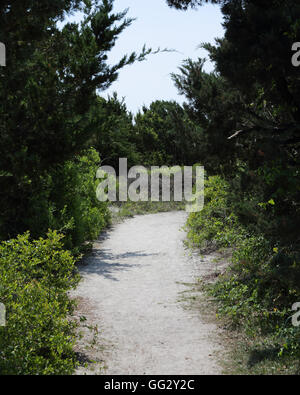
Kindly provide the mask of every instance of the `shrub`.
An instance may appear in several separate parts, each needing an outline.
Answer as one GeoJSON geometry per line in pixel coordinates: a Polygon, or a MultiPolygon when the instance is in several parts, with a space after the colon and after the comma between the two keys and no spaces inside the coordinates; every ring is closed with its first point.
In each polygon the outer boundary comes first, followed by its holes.
{"type": "Polygon", "coordinates": [[[100,163],[99,154],[93,149],[89,149],[78,155],[71,161],[67,162],[35,180],[25,178],[20,181],[13,177],[0,177],[5,179],[2,183],[5,193],[0,192],[3,205],[3,211],[0,222],[0,239],[5,240],[10,239],[29,230],[33,238],[44,237],[49,229],[55,229],[65,235],[64,242],[66,249],[71,250],[73,254],[77,255],[83,250],[87,241],[91,241],[97,238],[101,231],[110,221],[110,216],[107,203],[99,202],[96,197],[97,182],[96,173],[100,163]]]}
{"type": "Polygon", "coordinates": [[[76,272],[73,258],[69,252],[63,249],[62,236],[55,232],[49,231],[46,239],[31,241],[29,233],[19,236],[15,239],[0,243],[0,277],[1,281],[0,294],[0,302],[6,306],[6,327],[0,327],[0,374],[5,375],[11,374],[18,375],[31,375],[68,374],[72,373],[76,365],[73,349],[76,338],[75,331],[76,323],[70,320],[74,305],[68,298],[67,292],[76,286],[79,278],[76,272]]]}
{"type": "Polygon", "coordinates": [[[96,173],[100,163],[100,158],[98,153],[93,149],[89,149],[82,155],[77,157],[72,161],[67,162],[62,169],[57,170],[53,175],[53,190],[51,196],[52,203],[49,207],[49,228],[56,229],[65,234],[65,246],[75,254],[79,253],[86,241],[91,241],[97,238],[102,230],[110,221],[110,215],[107,203],[97,200],[96,193],[97,186],[100,181],[96,179],[96,173]]]}
{"type": "Polygon", "coordinates": [[[217,247],[225,246],[229,246],[232,242],[236,233],[237,220],[228,203],[228,191],[229,187],[228,183],[219,176],[212,176],[205,179],[205,203],[202,211],[191,213],[187,222],[187,236],[190,243],[193,247],[204,248],[213,245],[217,247]]]}
{"type": "Polygon", "coordinates": [[[214,296],[219,303],[218,314],[229,317],[233,325],[243,327],[249,335],[254,337],[258,335],[269,336],[280,349],[294,355],[300,356],[300,348],[299,339],[300,333],[299,328],[292,326],[291,319],[292,313],[291,308],[294,303],[300,300],[300,289],[299,285],[300,275],[300,255],[287,250],[280,251],[275,248],[262,236],[253,236],[241,238],[233,253],[232,264],[228,272],[210,287],[210,294],[214,296]]]}
{"type": "MultiPolygon", "coordinates": [[[[232,327],[242,327],[248,335],[254,337],[258,335],[270,336],[281,351],[300,356],[299,338],[300,334],[299,328],[294,328],[291,323],[292,305],[300,300],[300,253],[291,246],[287,247],[280,246],[280,240],[268,239],[257,231],[253,232],[251,227],[246,227],[241,221],[237,213],[239,209],[236,205],[236,200],[230,193],[228,184],[218,176],[208,177],[205,183],[205,205],[203,211],[190,214],[187,222],[188,238],[191,245],[201,248],[209,246],[220,247],[230,247],[232,251],[232,263],[225,274],[217,279],[216,283],[208,286],[209,293],[214,296],[218,304],[218,314],[228,318],[232,327]]],[[[268,207],[272,202],[258,205],[258,209],[263,205],[268,207]]]]}

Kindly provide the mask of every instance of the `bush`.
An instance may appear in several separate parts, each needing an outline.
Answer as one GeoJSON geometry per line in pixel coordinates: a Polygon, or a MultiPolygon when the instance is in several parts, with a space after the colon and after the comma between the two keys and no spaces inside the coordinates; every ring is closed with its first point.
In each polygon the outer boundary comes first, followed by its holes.
{"type": "MultiPolygon", "coordinates": [[[[207,178],[205,185],[205,205],[203,211],[190,214],[187,222],[188,238],[191,245],[201,248],[209,246],[217,247],[230,247],[232,251],[232,264],[224,275],[218,278],[216,283],[208,286],[209,293],[214,296],[218,304],[218,314],[228,318],[232,327],[242,327],[250,337],[263,336],[270,336],[281,351],[294,355],[300,356],[299,329],[292,326],[291,319],[292,313],[291,308],[294,303],[300,301],[300,254],[292,246],[286,247],[281,246],[279,241],[267,239],[265,235],[253,231],[242,223],[237,213],[236,201],[230,193],[228,184],[218,176],[207,178]]],[[[272,202],[258,205],[258,211],[261,206],[269,206],[272,202]]]]}
{"type": "Polygon", "coordinates": [[[234,326],[243,327],[248,335],[255,337],[259,335],[271,337],[282,353],[284,351],[299,357],[300,353],[299,337],[300,333],[299,328],[292,326],[291,319],[292,313],[291,308],[294,303],[300,300],[300,256],[290,251],[280,251],[275,248],[263,236],[250,236],[252,237],[241,238],[233,253],[232,265],[227,273],[222,277],[210,289],[210,294],[214,296],[219,303],[218,313],[229,318],[234,326]]]}
{"type": "Polygon", "coordinates": [[[76,338],[75,331],[76,323],[70,320],[74,305],[68,298],[67,292],[76,286],[79,278],[75,271],[74,260],[68,251],[63,250],[62,236],[55,232],[49,231],[46,239],[31,241],[29,233],[19,236],[15,239],[0,243],[0,276],[1,280],[0,295],[0,302],[6,306],[6,327],[0,327],[0,371],[2,375],[31,375],[68,374],[72,373],[76,365],[73,349],[76,338]]]}
{"type": "Polygon", "coordinates": [[[200,248],[205,248],[211,246],[218,247],[225,246],[229,246],[232,242],[236,234],[236,228],[237,220],[228,203],[228,191],[229,187],[228,183],[219,176],[212,176],[205,179],[205,203],[202,211],[191,213],[188,219],[186,228],[188,232],[187,235],[190,245],[200,248]]]}
{"type": "Polygon", "coordinates": [[[65,247],[77,255],[83,250],[86,242],[96,239],[104,227],[108,224],[110,217],[107,203],[99,202],[96,197],[97,182],[96,173],[100,163],[99,155],[94,149],[90,149],[76,156],[72,161],[68,161],[37,180],[24,179],[20,181],[12,177],[0,177],[4,189],[1,195],[3,206],[3,212],[0,222],[0,239],[5,240],[10,239],[29,230],[33,238],[45,237],[49,228],[57,230],[65,235],[64,242],[65,247]]]}
{"type": "Polygon", "coordinates": [[[93,149],[89,149],[84,154],[65,164],[63,168],[56,171],[53,176],[53,190],[51,196],[52,203],[49,207],[49,217],[50,215],[49,228],[56,229],[65,234],[65,246],[75,254],[80,252],[86,241],[91,241],[98,238],[101,231],[110,222],[110,214],[107,203],[97,200],[96,193],[97,186],[100,181],[96,179],[96,174],[97,170],[100,165],[100,158],[98,153],[93,149]]]}

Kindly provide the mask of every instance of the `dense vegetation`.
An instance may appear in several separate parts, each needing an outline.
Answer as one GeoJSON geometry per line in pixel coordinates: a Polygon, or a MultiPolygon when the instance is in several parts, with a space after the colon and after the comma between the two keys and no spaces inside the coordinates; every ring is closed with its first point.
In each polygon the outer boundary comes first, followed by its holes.
{"type": "Polygon", "coordinates": [[[7,326],[0,331],[0,370],[1,374],[70,374],[76,365],[76,358],[73,348],[76,338],[76,324],[68,318],[73,310],[74,305],[68,298],[67,291],[75,287],[78,282],[78,277],[75,273],[74,259],[69,252],[63,250],[60,236],[55,232],[49,232],[46,239],[41,239],[31,242],[29,233],[0,244],[0,276],[1,280],[0,295],[1,302],[5,304],[7,315],[7,326]]]}
{"type": "Polygon", "coordinates": [[[137,149],[141,154],[141,162],[146,166],[158,166],[187,165],[191,166],[197,162],[198,154],[200,149],[202,129],[190,119],[186,111],[177,102],[156,101],[151,104],[149,108],[143,107],[142,112],[138,112],[135,118],[135,136],[137,149]]]}
{"type": "MultiPolygon", "coordinates": [[[[203,71],[203,60],[187,60],[173,78],[179,90],[187,99],[186,109],[192,120],[204,130],[199,160],[207,169],[206,204],[202,213],[192,214],[188,221],[189,238],[193,244],[202,248],[210,246],[233,248],[233,264],[227,274],[218,281],[211,291],[220,303],[220,313],[230,318],[231,323],[245,328],[254,337],[261,335],[272,337],[272,345],[279,355],[294,355],[299,358],[299,328],[291,325],[292,305],[300,300],[299,276],[300,272],[300,241],[299,237],[300,219],[299,157],[300,131],[300,70],[292,65],[292,45],[300,38],[300,5],[294,1],[221,0],[210,2],[220,4],[224,16],[225,38],[216,40],[216,45],[203,44],[216,68],[214,73],[208,74],[203,71]]],[[[170,4],[178,8],[201,5],[202,1],[171,1],[170,4]]]]}
{"type": "Polygon", "coordinates": [[[76,365],[73,347],[76,337],[75,323],[69,319],[74,308],[66,293],[77,284],[75,261],[110,221],[108,205],[96,200],[96,171],[100,164],[118,166],[119,158],[128,157],[128,165],[190,165],[201,163],[206,169],[206,202],[203,212],[190,214],[187,225],[189,241],[196,247],[230,248],[233,252],[232,266],[210,291],[220,303],[218,310],[236,326],[244,325],[252,336],[271,336],[273,345],[280,355],[288,354],[299,358],[299,328],[291,326],[291,304],[300,301],[300,198],[299,176],[300,112],[300,69],[292,65],[292,44],[300,38],[300,6],[293,0],[167,0],[168,5],[183,10],[207,3],[220,4],[224,17],[225,37],[213,44],[203,44],[215,66],[213,74],[203,71],[204,59],[186,60],[172,77],[180,93],[187,98],[183,106],[173,101],[156,101],[133,116],[116,94],[105,100],[100,94],[118,77],[118,71],[128,64],[143,60],[152,51],[145,48],[138,54],[124,55],[117,64],[112,66],[107,63],[107,55],[118,37],[132,22],[125,13],[113,14],[113,1],[45,0],[6,1],[0,3],[0,42],[5,42],[7,50],[7,67],[0,67],[0,241],[0,302],[5,304],[7,311],[7,326],[0,329],[0,374],[58,374],[71,373],[76,365]],[[84,15],[82,24],[66,23],[65,18],[78,11],[84,15]]]}

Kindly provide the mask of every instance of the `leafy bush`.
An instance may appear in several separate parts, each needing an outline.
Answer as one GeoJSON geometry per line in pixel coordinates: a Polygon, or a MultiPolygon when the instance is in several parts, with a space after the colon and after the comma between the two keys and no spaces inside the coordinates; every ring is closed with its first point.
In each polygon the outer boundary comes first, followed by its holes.
{"type": "Polygon", "coordinates": [[[96,173],[100,163],[99,154],[93,149],[89,149],[82,155],[77,157],[72,161],[67,162],[62,169],[60,169],[54,173],[52,197],[53,204],[49,208],[49,217],[50,215],[49,227],[53,229],[58,229],[66,235],[65,240],[65,246],[77,255],[86,241],[91,241],[97,238],[102,230],[110,221],[110,215],[107,203],[97,200],[96,193],[97,186],[100,181],[96,179],[96,173]]]}
{"type": "Polygon", "coordinates": [[[228,183],[219,176],[212,176],[205,179],[205,203],[202,211],[191,213],[187,222],[188,239],[191,245],[200,248],[205,248],[213,245],[215,246],[229,246],[233,239],[236,233],[236,227],[237,220],[228,203],[228,191],[229,187],[228,183]]]}
{"type": "Polygon", "coordinates": [[[28,178],[24,179],[19,189],[16,187],[14,177],[6,177],[5,192],[2,197],[3,211],[0,222],[0,237],[4,240],[10,239],[29,230],[33,238],[44,237],[49,229],[55,229],[65,235],[64,242],[65,247],[77,255],[82,251],[86,241],[91,241],[97,238],[103,228],[108,224],[110,217],[107,204],[97,200],[96,195],[97,184],[96,173],[100,163],[99,154],[92,148],[76,156],[72,161],[68,161],[63,165],[54,169],[49,174],[42,176],[37,184],[28,178]],[[12,222],[12,213],[16,214],[12,222]]]}
{"type": "MultiPolygon", "coordinates": [[[[224,275],[220,277],[216,283],[208,286],[209,293],[214,296],[218,304],[218,314],[228,318],[232,327],[242,327],[251,337],[262,336],[270,336],[281,351],[280,355],[285,351],[291,354],[300,356],[300,347],[299,340],[300,332],[299,328],[293,327],[291,321],[291,306],[300,300],[300,254],[291,247],[282,247],[273,240],[268,240],[264,235],[253,232],[242,224],[237,214],[238,209],[229,192],[228,184],[218,176],[207,178],[205,185],[205,205],[203,211],[190,214],[187,222],[188,238],[191,245],[201,248],[209,246],[220,247],[230,247],[232,251],[232,264],[224,275]]],[[[274,203],[270,201],[259,205],[265,207],[274,203]]]]}
{"type": "Polygon", "coordinates": [[[68,298],[67,292],[76,286],[79,278],[76,273],[73,256],[67,251],[63,250],[62,235],[49,231],[46,239],[30,241],[29,232],[14,239],[1,243],[0,248],[0,302],[6,306],[6,327],[0,327],[0,374],[5,375],[38,374],[42,375],[57,374],[68,374],[72,373],[76,364],[73,348],[76,337],[75,332],[76,323],[70,320],[74,305],[68,298]]]}
{"type": "Polygon", "coordinates": [[[143,106],[142,110],[137,113],[134,120],[135,141],[137,149],[140,154],[140,158],[142,163],[147,166],[178,165],[192,165],[199,160],[199,152],[201,148],[203,133],[202,128],[196,123],[192,121],[184,107],[173,101],[164,101],[158,100],[151,103],[149,108],[143,106]]]}
{"type": "Polygon", "coordinates": [[[300,300],[300,256],[289,251],[279,251],[261,236],[250,236],[252,237],[241,238],[233,253],[232,265],[227,273],[222,277],[211,287],[210,292],[220,303],[218,313],[224,316],[229,317],[232,325],[243,327],[249,335],[254,337],[258,335],[271,336],[275,344],[281,349],[281,354],[284,350],[291,354],[300,355],[300,348],[299,339],[300,333],[299,328],[292,326],[291,319],[292,313],[291,308],[294,303],[300,300]]]}

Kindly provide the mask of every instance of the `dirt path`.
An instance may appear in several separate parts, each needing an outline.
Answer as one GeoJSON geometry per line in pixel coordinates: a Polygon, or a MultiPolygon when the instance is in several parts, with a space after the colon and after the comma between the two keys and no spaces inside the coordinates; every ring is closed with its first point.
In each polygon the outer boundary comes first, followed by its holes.
{"type": "MultiPolygon", "coordinates": [[[[98,351],[98,357],[104,359],[106,367],[103,374],[152,374],[163,374],[167,375],[178,374],[221,374],[221,369],[217,362],[217,352],[222,350],[221,339],[215,325],[204,323],[198,311],[184,308],[184,302],[180,301],[183,292],[188,290],[187,283],[193,283],[199,275],[199,270],[205,270],[205,266],[189,257],[182,242],[186,235],[181,229],[186,219],[186,212],[169,212],[135,217],[115,226],[95,247],[94,253],[88,258],[85,266],[80,269],[83,280],[76,291],[76,295],[88,309],[88,314],[99,327],[104,348],[98,351]]],[[[86,372],[79,370],[78,375],[86,372]]]]}

